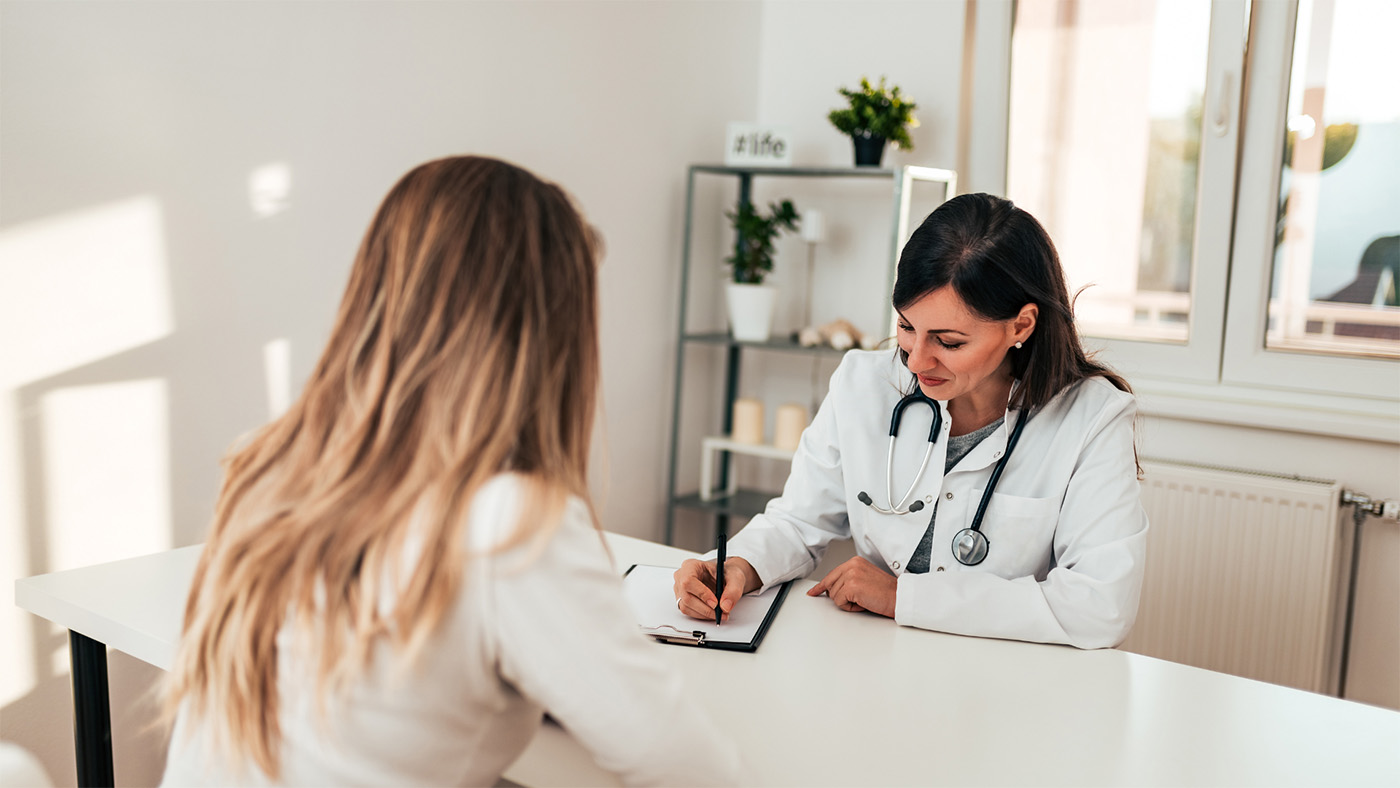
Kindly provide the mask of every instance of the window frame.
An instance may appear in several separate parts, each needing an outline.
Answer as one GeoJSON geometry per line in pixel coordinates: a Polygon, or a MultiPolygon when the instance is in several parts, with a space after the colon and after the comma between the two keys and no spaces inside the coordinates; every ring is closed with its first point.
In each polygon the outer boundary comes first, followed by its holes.
{"type": "Polygon", "coordinates": [[[1244,128],[1235,234],[1221,379],[1225,383],[1250,386],[1279,386],[1298,391],[1400,402],[1400,360],[1324,354],[1267,348],[1265,335],[1273,271],[1276,208],[1279,198],[1288,95],[1299,4],[1296,0],[1255,4],[1248,68],[1250,89],[1244,105],[1244,128]]]}
{"type": "Polygon", "coordinates": [[[1086,335],[1085,340],[1109,364],[1133,380],[1141,376],[1206,383],[1218,381],[1225,326],[1221,316],[1225,311],[1232,241],[1232,219],[1241,128],[1238,121],[1242,95],[1247,9],[1246,0],[1217,0],[1211,4],[1210,23],[1196,199],[1197,211],[1194,225],[1186,342],[1158,341],[1086,335]]]}
{"type": "MultiPolygon", "coordinates": [[[[1298,0],[1214,0],[1211,10],[1211,30],[1195,240],[1187,343],[1169,343],[1085,336],[1085,344],[1128,378],[1138,393],[1144,415],[1300,432],[1400,444],[1400,360],[1319,354],[1266,348],[1265,337],[1272,272],[1275,214],[1282,171],[1282,149],[1298,0]],[[1211,112],[1227,99],[1228,135],[1212,134],[1211,112]],[[1200,220],[1212,214],[1225,217],[1227,243],[1217,252],[1217,228],[1200,220]],[[1207,167],[1207,143],[1231,145],[1225,159],[1234,166],[1216,167],[1218,150],[1207,167]]],[[[1001,174],[1004,194],[1010,132],[1009,113],[975,108],[974,127],[1001,136],[1001,174]]],[[[992,35],[1004,35],[1006,92],[1009,98],[1014,11],[992,35]]]]}

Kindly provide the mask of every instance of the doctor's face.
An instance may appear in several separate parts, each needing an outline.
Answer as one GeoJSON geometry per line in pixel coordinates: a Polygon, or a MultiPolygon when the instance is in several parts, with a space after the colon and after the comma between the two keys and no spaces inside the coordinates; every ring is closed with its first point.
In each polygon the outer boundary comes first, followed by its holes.
{"type": "Polygon", "coordinates": [[[1004,388],[1010,381],[1010,362],[1007,351],[1029,330],[1018,330],[1018,320],[992,321],[982,319],[972,312],[950,286],[944,286],[922,297],[899,313],[898,340],[900,348],[908,354],[908,368],[915,373],[924,394],[936,400],[950,401],[970,394],[979,401],[984,397],[1006,396],[1004,388]]]}

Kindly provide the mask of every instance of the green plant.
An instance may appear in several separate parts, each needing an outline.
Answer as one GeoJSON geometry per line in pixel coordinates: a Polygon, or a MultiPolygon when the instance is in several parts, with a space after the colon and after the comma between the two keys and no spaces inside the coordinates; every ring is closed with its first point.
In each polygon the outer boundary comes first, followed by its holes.
{"type": "Polygon", "coordinates": [[[878,85],[873,87],[867,78],[862,77],[860,90],[855,91],[840,87],[837,91],[849,101],[849,107],[831,111],[828,116],[831,123],[842,133],[852,136],[881,137],[896,144],[902,150],[913,150],[913,145],[907,129],[920,125],[912,113],[918,105],[902,96],[898,85],[886,89],[886,78],[882,76],[878,85]]]}
{"type": "MultiPolygon", "coordinates": [[[[1323,130],[1323,152],[1320,170],[1325,171],[1339,163],[1347,156],[1353,147],[1357,138],[1359,127],[1352,123],[1327,124],[1323,130]]],[[[1291,167],[1298,132],[1290,131],[1286,134],[1283,155],[1284,166],[1291,167]]]]}
{"type": "MultiPolygon", "coordinates": [[[[1351,151],[1355,143],[1359,128],[1356,124],[1348,123],[1326,125],[1323,130],[1323,151],[1320,171],[1326,171],[1341,162],[1351,151]]],[[[1283,243],[1285,232],[1288,223],[1289,193],[1286,189],[1280,200],[1275,226],[1275,251],[1283,243]]],[[[1285,136],[1282,163],[1285,168],[1291,168],[1293,161],[1293,154],[1298,134],[1296,131],[1288,131],[1285,136]]]]}
{"type": "Polygon", "coordinates": [[[773,267],[773,240],[784,229],[791,231],[796,230],[800,217],[790,200],[784,200],[780,203],[770,203],[766,216],[747,201],[740,203],[737,210],[725,212],[737,234],[735,252],[724,261],[733,267],[733,282],[743,284],[762,284],[765,276],[773,267]]]}

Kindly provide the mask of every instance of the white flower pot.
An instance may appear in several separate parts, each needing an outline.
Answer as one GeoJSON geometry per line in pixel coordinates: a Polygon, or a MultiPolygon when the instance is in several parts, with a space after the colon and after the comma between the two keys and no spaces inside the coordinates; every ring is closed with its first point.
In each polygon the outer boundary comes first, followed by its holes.
{"type": "Polygon", "coordinates": [[[741,284],[730,282],[727,285],[727,298],[730,324],[733,337],[737,340],[762,342],[769,340],[777,290],[771,285],[741,284]]]}

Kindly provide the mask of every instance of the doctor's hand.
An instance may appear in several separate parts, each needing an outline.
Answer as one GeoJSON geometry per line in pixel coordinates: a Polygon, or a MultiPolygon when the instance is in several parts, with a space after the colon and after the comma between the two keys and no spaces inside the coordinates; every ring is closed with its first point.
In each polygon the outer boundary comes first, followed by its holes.
{"type": "MultiPolygon", "coordinates": [[[[676,596],[678,609],[691,618],[714,621],[716,603],[715,588],[715,561],[701,561],[697,559],[688,559],[674,574],[674,592],[676,596]]],[[[723,612],[722,621],[727,621],[732,610],[742,596],[761,587],[762,583],[752,565],[746,559],[730,556],[725,563],[725,587],[719,602],[723,612]]]]}
{"type": "Polygon", "coordinates": [[[893,618],[895,614],[897,579],[862,557],[854,557],[838,566],[807,592],[807,596],[818,596],[825,592],[836,606],[848,612],[867,611],[893,618]]]}

